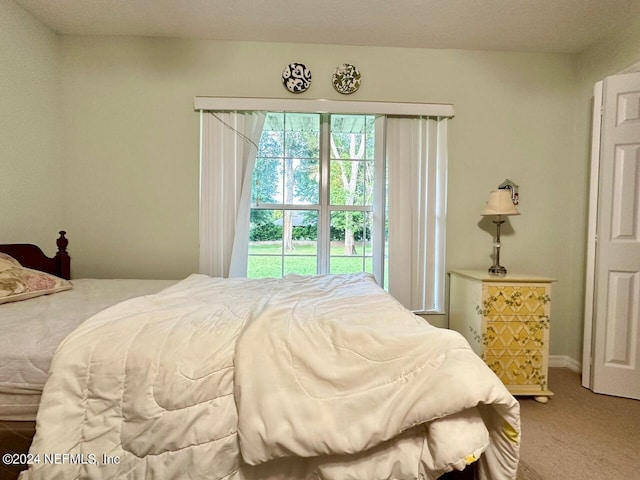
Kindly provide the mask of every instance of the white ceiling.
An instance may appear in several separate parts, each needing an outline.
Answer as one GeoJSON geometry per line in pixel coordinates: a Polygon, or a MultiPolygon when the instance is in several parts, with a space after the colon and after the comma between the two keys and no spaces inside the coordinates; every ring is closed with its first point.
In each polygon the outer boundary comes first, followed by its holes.
{"type": "Polygon", "coordinates": [[[44,23],[60,34],[154,36],[205,39],[355,45],[524,51],[568,53],[578,53],[640,14],[640,0],[15,0],[44,23]]]}

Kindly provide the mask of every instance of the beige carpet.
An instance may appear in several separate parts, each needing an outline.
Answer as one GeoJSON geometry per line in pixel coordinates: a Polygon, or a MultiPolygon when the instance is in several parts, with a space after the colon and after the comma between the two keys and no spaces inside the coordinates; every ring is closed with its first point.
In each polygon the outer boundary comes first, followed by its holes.
{"type": "Polygon", "coordinates": [[[520,397],[522,425],[521,461],[517,480],[567,480],[640,479],[640,401],[595,394],[581,386],[580,375],[567,369],[554,368],[549,371],[549,387],[555,394],[546,405],[526,397],[520,397]]]}

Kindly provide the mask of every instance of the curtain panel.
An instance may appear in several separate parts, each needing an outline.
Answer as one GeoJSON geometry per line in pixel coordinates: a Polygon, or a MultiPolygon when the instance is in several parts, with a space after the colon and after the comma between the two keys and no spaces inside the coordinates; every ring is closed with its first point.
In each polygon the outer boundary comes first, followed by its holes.
{"type": "Polygon", "coordinates": [[[446,133],[447,119],[438,117],[388,117],[386,123],[386,158],[388,173],[388,248],[389,292],[407,308],[419,312],[442,312],[444,305],[444,276],[446,213],[447,138],[446,133]]]}
{"type": "Polygon", "coordinates": [[[266,116],[264,112],[221,112],[201,111],[200,189],[199,236],[200,251],[199,272],[216,277],[246,277],[250,213],[251,187],[252,175],[256,159],[258,145],[266,116]]]}

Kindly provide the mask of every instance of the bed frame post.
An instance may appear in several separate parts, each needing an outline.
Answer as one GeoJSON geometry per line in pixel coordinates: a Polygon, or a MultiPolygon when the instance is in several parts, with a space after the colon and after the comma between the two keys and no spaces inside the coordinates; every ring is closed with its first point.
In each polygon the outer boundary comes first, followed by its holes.
{"type": "Polygon", "coordinates": [[[70,279],[70,257],[66,250],[68,243],[68,239],[65,237],[66,231],[59,231],[60,236],[56,241],[58,249],[56,253],[55,258],[58,263],[58,267],[60,276],[66,279],[70,279]]]}

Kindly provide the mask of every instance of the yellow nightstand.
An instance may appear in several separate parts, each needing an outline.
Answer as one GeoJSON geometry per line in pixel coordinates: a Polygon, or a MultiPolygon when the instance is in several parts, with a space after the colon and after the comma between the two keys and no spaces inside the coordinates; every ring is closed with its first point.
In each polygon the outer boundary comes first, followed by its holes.
{"type": "Polygon", "coordinates": [[[489,275],[486,271],[458,270],[449,273],[450,279],[449,306],[449,328],[460,332],[469,342],[474,350],[498,376],[513,395],[533,395],[537,401],[545,404],[552,393],[548,388],[549,331],[551,302],[551,284],[553,279],[531,275],[509,274],[501,277],[489,275]]]}

